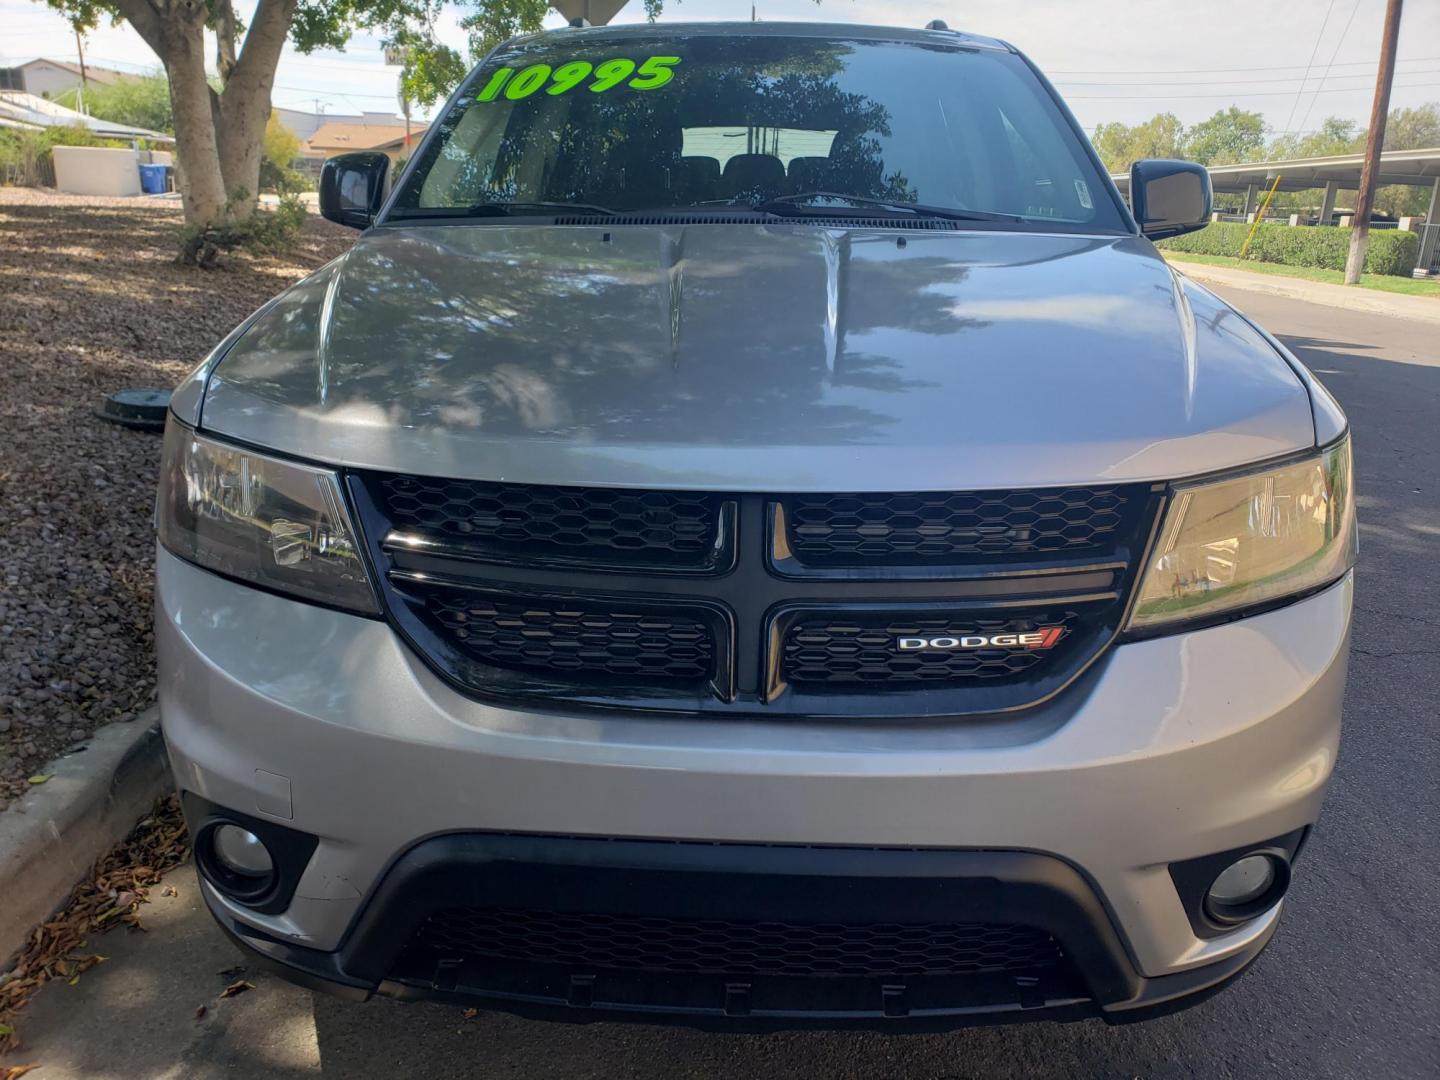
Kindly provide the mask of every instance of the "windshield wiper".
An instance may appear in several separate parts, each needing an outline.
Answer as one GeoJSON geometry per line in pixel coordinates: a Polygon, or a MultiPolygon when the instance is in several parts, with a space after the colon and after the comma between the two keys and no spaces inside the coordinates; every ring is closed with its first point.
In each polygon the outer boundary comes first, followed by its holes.
{"type": "Polygon", "coordinates": [[[907,212],[917,216],[969,221],[1021,222],[1026,219],[1019,215],[963,209],[858,196],[835,192],[818,190],[774,197],[750,205],[754,210],[782,215],[803,215],[809,213],[828,214],[846,207],[816,207],[804,205],[809,200],[828,199],[844,203],[849,207],[870,207],[898,212],[907,212]]]}
{"type": "Polygon", "coordinates": [[[538,202],[497,202],[481,203],[465,206],[422,208],[397,207],[387,216],[398,219],[455,218],[544,214],[553,211],[571,211],[610,216],[617,212],[607,207],[587,203],[542,201],[538,202]]]}

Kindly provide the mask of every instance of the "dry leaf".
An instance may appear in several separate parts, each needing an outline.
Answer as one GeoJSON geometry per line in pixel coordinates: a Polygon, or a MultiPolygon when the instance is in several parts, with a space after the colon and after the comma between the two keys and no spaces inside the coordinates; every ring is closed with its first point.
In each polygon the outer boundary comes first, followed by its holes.
{"type": "Polygon", "coordinates": [[[198,1006],[195,1012],[195,1019],[198,1020],[202,1019],[206,1014],[208,1010],[206,1005],[203,1004],[198,1006]]]}
{"type": "Polygon", "coordinates": [[[221,998],[229,998],[253,989],[255,988],[254,984],[246,980],[241,979],[233,982],[224,989],[220,995],[221,998]]]}
{"type": "Polygon", "coordinates": [[[161,889],[161,897],[173,897],[178,896],[178,890],[172,885],[167,884],[161,889]]]}
{"type": "Polygon", "coordinates": [[[35,1064],[24,1064],[26,1065],[8,1066],[0,1066],[0,1080],[15,1080],[39,1066],[35,1064]]]}
{"type": "Polygon", "coordinates": [[[479,1010],[476,1008],[466,1008],[463,1012],[463,1016],[466,1020],[477,1018],[479,1010]]]}
{"type": "MultiPolygon", "coordinates": [[[[128,911],[115,905],[116,897],[126,894],[131,908],[138,907],[147,899],[147,888],[158,871],[180,864],[188,855],[184,822],[174,798],[160,802],[146,827],[139,827],[96,862],[88,879],[75,886],[61,911],[34,929],[13,965],[8,979],[0,984],[0,1055],[17,1046],[14,1017],[26,1005],[31,995],[50,978],[63,978],[71,982],[106,957],[99,954],[79,955],[93,929],[107,930],[121,920],[110,918],[128,911]]],[[[0,1065],[0,1080],[9,1079],[0,1065]]]]}

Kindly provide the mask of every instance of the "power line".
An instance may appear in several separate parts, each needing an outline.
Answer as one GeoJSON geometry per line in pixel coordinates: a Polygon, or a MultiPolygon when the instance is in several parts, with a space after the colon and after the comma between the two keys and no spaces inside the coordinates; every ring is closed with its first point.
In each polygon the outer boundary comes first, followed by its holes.
{"type": "Polygon", "coordinates": [[[1300,87],[1297,91],[1290,113],[1287,117],[1286,124],[1287,129],[1294,118],[1295,113],[1307,82],[1327,26],[1336,0],[1330,0],[1322,24],[1315,40],[1311,55],[1307,63],[1300,87]]]}
{"type": "MultiPolygon", "coordinates": [[[[1083,75],[1116,74],[1142,75],[1201,74],[1258,71],[1298,70],[1306,65],[1267,65],[1255,67],[1235,67],[1204,69],[1174,69],[1148,70],[1108,69],[1044,69],[1050,75],[1070,74],[1083,75]]],[[[1337,67],[1367,65],[1373,70],[1375,63],[1369,59],[1345,62],[1333,63],[1327,66],[1337,67]]],[[[1396,63],[1412,63],[1440,61],[1440,55],[1430,57],[1420,57],[1402,58],[1396,63]]]]}
{"type": "MultiPolygon", "coordinates": [[[[1294,77],[1285,78],[1267,79],[1263,78],[1232,80],[1162,81],[1131,83],[1084,81],[1076,81],[1061,79],[1054,80],[1058,86],[1107,86],[1142,89],[1157,86],[1222,86],[1294,83],[1298,80],[1294,77]]],[[[1347,75],[1335,75],[1326,77],[1338,79],[1357,79],[1374,80],[1374,70],[1347,75]]],[[[1440,74],[1440,69],[1421,69],[1401,73],[1401,74],[1422,76],[1436,74],[1440,74]]]]}
{"type": "MultiPolygon", "coordinates": [[[[1160,99],[1158,100],[1246,98],[1276,96],[1288,96],[1292,92],[1288,91],[1226,92],[1207,94],[1149,94],[1127,95],[1065,95],[1066,100],[1109,100],[1114,101],[1160,99]]],[[[1321,93],[1371,93],[1373,88],[1364,86],[1351,88],[1324,88],[1314,91],[1317,95],[1321,93]]],[[[1440,88],[1440,83],[1425,83],[1421,84],[1397,85],[1394,89],[1421,89],[1440,88]]]]}
{"type": "MultiPolygon", "coordinates": [[[[1318,94],[1324,90],[1325,84],[1329,79],[1332,65],[1327,63],[1325,75],[1321,78],[1319,86],[1311,100],[1301,121],[1299,126],[1304,127],[1318,99],[1318,94]]],[[[1344,41],[1352,25],[1361,0],[1355,0],[1351,13],[1331,56],[1331,61],[1333,61],[1344,41]]]]}

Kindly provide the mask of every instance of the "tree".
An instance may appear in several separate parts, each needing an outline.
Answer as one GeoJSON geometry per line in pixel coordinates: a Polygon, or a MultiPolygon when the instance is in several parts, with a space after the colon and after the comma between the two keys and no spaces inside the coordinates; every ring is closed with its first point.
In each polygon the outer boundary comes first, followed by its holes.
{"type": "Polygon", "coordinates": [[[1146,158],[1171,158],[1179,156],[1183,130],[1180,120],[1172,113],[1161,113],[1142,123],[1132,126],[1117,122],[1097,125],[1092,141],[1107,169],[1112,172],[1127,170],[1134,161],[1146,158]]]}
{"type": "Polygon", "coordinates": [[[1266,156],[1272,160],[1287,160],[1338,155],[1362,152],[1364,145],[1364,133],[1355,121],[1332,116],[1325,119],[1319,129],[1303,136],[1297,132],[1281,136],[1274,140],[1266,156]]]}
{"type": "Polygon", "coordinates": [[[1431,102],[1414,108],[1401,108],[1390,111],[1385,128],[1384,151],[1440,147],[1440,102],[1431,102]]]}
{"type": "MultiPolygon", "coordinates": [[[[121,79],[111,84],[92,82],[84,89],[85,111],[95,117],[117,123],[173,134],[174,123],[167,80],[162,72],[141,77],[121,79]]],[[[57,103],[70,108],[77,108],[78,91],[73,89],[58,96],[57,103]]]]}
{"type": "MultiPolygon", "coordinates": [[[[1440,145],[1440,103],[1432,102],[1413,108],[1399,108],[1390,111],[1387,118],[1383,151],[1431,148],[1440,145]]],[[[1431,188],[1411,185],[1393,185],[1377,189],[1375,200],[1376,208],[1394,217],[1417,216],[1427,212],[1431,192],[1431,188]]]]}
{"type": "MultiPolygon", "coordinates": [[[[242,26],[233,0],[44,0],[82,33],[95,27],[102,18],[128,21],[164,64],[173,116],[176,150],[186,181],[183,194],[186,223],[195,232],[253,212],[277,63],[287,39],[303,54],[322,48],[342,48],[356,31],[374,32],[406,49],[405,86],[413,101],[428,105],[448,91],[463,63],[456,52],[435,40],[434,23],[442,8],[442,0],[258,0],[248,26],[242,26]],[[214,31],[219,88],[207,79],[205,30],[214,31]]],[[[463,0],[471,10],[463,22],[474,52],[519,30],[538,30],[547,8],[546,0],[463,0]]]]}
{"type": "Polygon", "coordinates": [[[1227,164],[1258,160],[1265,147],[1265,123],[1262,113],[1244,111],[1233,105],[1188,129],[1183,140],[1183,156],[1202,164],[1211,165],[1227,164]]]}

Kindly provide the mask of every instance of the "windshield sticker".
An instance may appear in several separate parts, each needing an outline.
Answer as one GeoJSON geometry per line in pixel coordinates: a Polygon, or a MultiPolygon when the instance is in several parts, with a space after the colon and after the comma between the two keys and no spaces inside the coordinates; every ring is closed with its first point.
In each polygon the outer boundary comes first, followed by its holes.
{"type": "Polygon", "coordinates": [[[1074,184],[1078,199],[1082,207],[1087,210],[1093,210],[1093,202],[1086,182],[1078,178],[1074,180],[1074,184]]]}
{"type": "Polygon", "coordinates": [[[634,90],[655,90],[669,83],[674,77],[673,67],[682,61],[678,56],[651,56],[638,64],[629,58],[612,58],[596,64],[581,60],[567,62],[555,67],[540,62],[520,69],[505,67],[496,69],[475,99],[482,102],[494,101],[501,97],[513,101],[523,100],[542,90],[550,96],[558,96],[574,90],[589,81],[586,87],[592,93],[602,93],[623,84],[634,90]]]}

